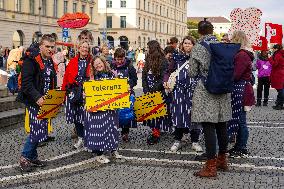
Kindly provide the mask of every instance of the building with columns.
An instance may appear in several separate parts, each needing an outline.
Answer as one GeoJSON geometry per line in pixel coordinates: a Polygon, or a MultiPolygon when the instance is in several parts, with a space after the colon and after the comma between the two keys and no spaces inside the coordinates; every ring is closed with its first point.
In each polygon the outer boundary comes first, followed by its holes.
{"type": "Polygon", "coordinates": [[[131,46],[134,48],[140,47],[145,48],[148,41],[155,39],[159,41],[162,47],[165,47],[171,37],[176,36],[180,41],[187,33],[187,0],[99,0],[98,4],[99,22],[100,40],[107,41],[112,46],[121,46],[125,48],[131,46]]]}
{"type": "Polygon", "coordinates": [[[91,30],[95,39],[95,44],[98,43],[98,38],[99,34],[98,27],[98,6],[98,0],[0,0],[0,44],[4,47],[16,47],[22,45],[27,47],[37,38],[36,32],[41,31],[42,34],[48,33],[52,33],[56,36],[57,40],[62,41],[62,28],[58,27],[57,20],[65,13],[80,12],[84,12],[89,15],[91,19],[88,25],[83,28],[77,29],[71,29],[71,35],[69,39],[72,41],[76,40],[77,36],[84,29],[91,30]]]}

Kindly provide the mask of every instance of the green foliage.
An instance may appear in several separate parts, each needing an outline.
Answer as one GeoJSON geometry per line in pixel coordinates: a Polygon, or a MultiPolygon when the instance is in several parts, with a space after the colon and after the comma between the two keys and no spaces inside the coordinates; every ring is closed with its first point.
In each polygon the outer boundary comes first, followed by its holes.
{"type": "Polygon", "coordinates": [[[189,30],[194,29],[198,29],[198,22],[192,21],[188,21],[187,23],[187,27],[189,30]]]}
{"type": "Polygon", "coordinates": [[[188,35],[194,37],[197,41],[200,37],[200,35],[197,30],[189,30],[188,35]]]}
{"type": "Polygon", "coordinates": [[[199,36],[197,29],[198,29],[198,22],[192,21],[188,21],[187,23],[187,27],[189,30],[188,35],[194,37],[196,40],[200,38],[200,34],[199,36]]]}

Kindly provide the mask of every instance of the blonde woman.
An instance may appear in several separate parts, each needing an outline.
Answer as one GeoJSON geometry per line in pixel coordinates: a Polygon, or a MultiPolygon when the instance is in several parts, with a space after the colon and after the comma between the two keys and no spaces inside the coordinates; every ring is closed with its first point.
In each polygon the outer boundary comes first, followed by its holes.
{"type": "Polygon", "coordinates": [[[232,119],[229,124],[228,130],[230,135],[236,131],[236,143],[233,148],[229,151],[230,157],[240,157],[248,155],[247,144],[249,133],[247,125],[246,116],[246,112],[250,110],[251,106],[255,104],[254,92],[251,84],[252,76],[252,65],[254,58],[253,52],[251,50],[251,46],[248,39],[246,35],[243,31],[235,31],[232,37],[231,42],[236,43],[241,43],[241,48],[234,58],[234,89],[232,93],[232,104],[231,102],[233,112],[232,119]]]}

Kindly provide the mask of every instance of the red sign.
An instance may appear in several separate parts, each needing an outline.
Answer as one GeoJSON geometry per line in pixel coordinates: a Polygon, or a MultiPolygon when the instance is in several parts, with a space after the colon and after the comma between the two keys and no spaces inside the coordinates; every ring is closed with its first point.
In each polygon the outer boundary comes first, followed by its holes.
{"type": "Polygon", "coordinates": [[[252,47],[254,51],[255,50],[261,50],[259,51],[264,50],[268,50],[268,42],[266,38],[267,37],[261,36],[260,35],[258,42],[258,44],[257,45],[252,47]]]}
{"type": "Polygon", "coordinates": [[[65,28],[81,28],[87,25],[90,19],[88,15],[84,13],[80,13],[76,12],[78,13],[67,13],[62,16],[57,22],[58,23],[60,27],[65,28]]]}
{"type": "Polygon", "coordinates": [[[269,23],[265,23],[265,36],[270,43],[273,43],[282,44],[283,33],[282,26],[282,25],[275,24],[269,23]]]}

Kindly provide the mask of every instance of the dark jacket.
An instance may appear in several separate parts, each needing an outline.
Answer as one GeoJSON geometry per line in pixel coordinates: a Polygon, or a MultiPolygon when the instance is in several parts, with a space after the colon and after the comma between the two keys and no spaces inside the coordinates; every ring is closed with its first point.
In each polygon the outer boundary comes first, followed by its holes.
{"type": "Polygon", "coordinates": [[[126,77],[128,78],[128,82],[130,86],[131,89],[133,89],[137,84],[138,77],[137,76],[136,70],[132,64],[131,65],[131,60],[125,58],[125,62],[120,66],[117,65],[115,60],[113,60],[113,61],[110,66],[111,66],[111,69],[118,74],[122,73],[121,74],[123,75],[118,75],[118,77],[126,77]]]}
{"type": "Polygon", "coordinates": [[[155,83],[153,87],[151,89],[149,86],[147,76],[148,78],[148,73],[149,72],[145,71],[145,67],[143,68],[142,77],[142,82],[143,92],[145,93],[149,92],[162,91],[162,92],[164,91],[164,87],[163,85],[164,81],[164,77],[167,72],[168,66],[169,64],[166,58],[162,61],[162,64],[159,77],[157,78],[155,78],[155,83]]]}
{"type": "MultiPolygon", "coordinates": [[[[17,100],[26,104],[27,105],[33,105],[37,106],[36,102],[43,96],[45,95],[44,92],[44,80],[43,75],[44,65],[42,61],[42,59],[40,55],[39,55],[34,58],[29,56],[26,56],[23,60],[23,64],[21,74],[22,85],[18,95],[17,100]]],[[[51,78],[51,88],[49,89],[54,89],[56,85],[56,71],[54,66],[53,68],[51,78]]]]}

